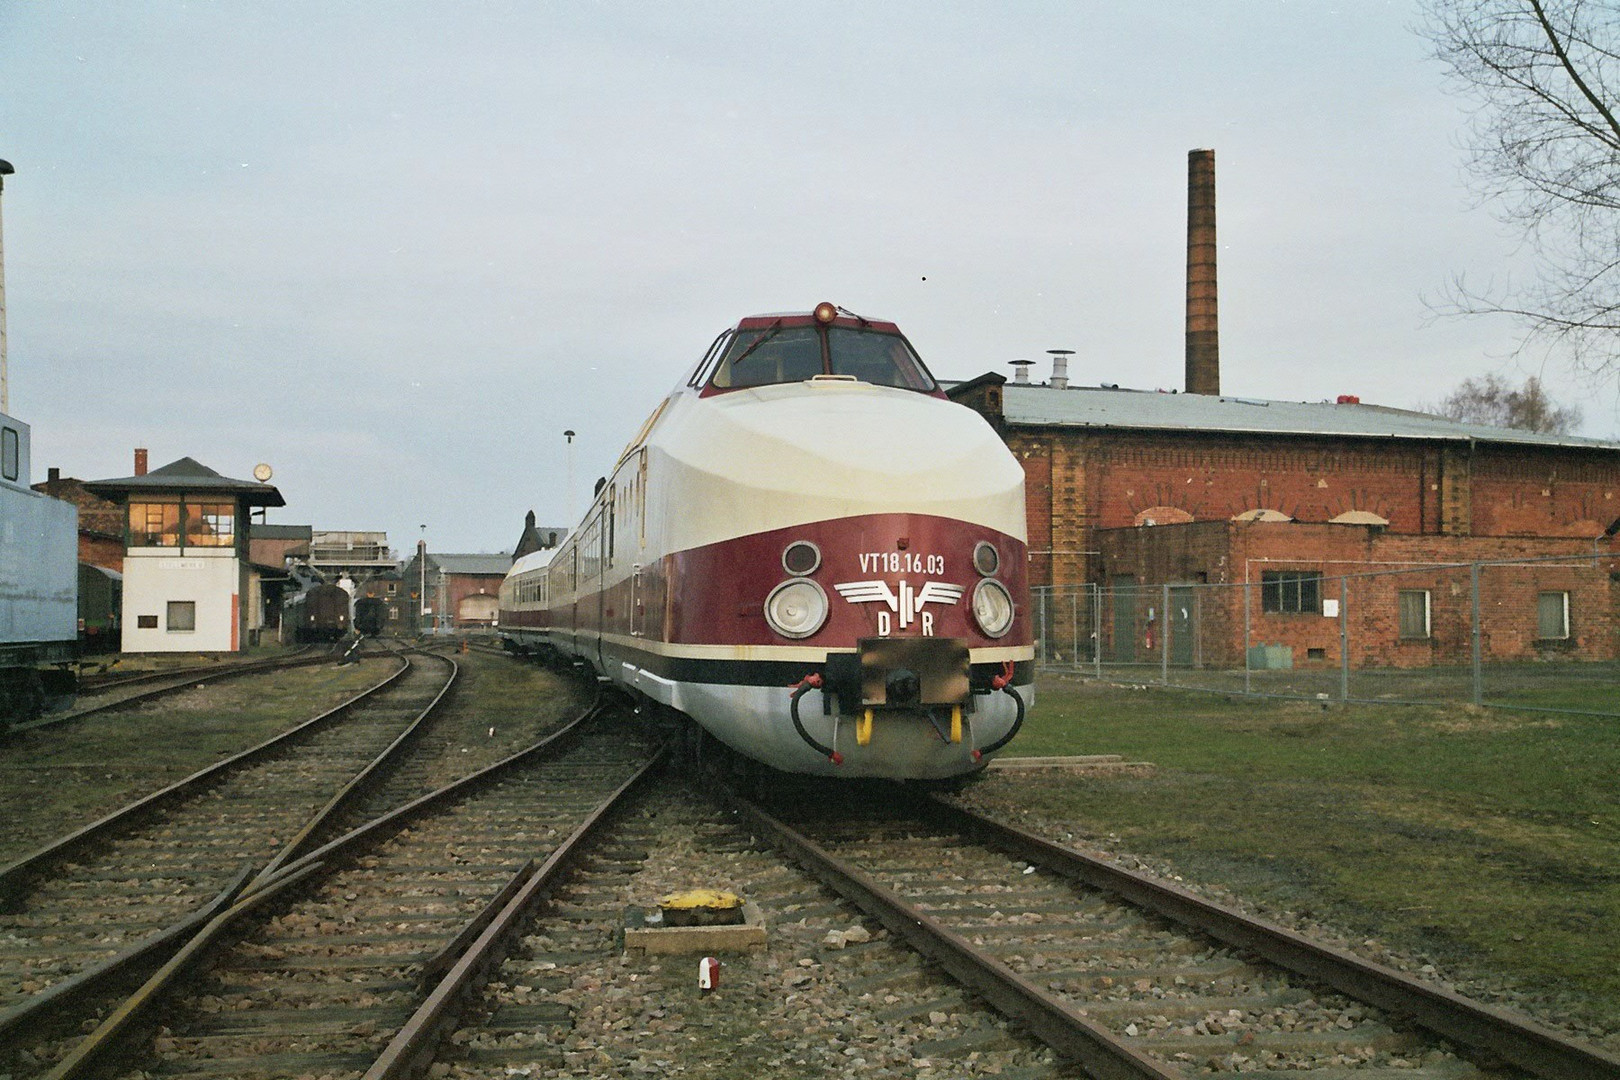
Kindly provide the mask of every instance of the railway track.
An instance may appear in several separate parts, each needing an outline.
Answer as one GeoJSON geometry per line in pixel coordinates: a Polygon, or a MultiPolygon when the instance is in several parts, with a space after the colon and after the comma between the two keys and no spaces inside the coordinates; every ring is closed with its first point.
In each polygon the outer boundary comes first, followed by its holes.
{"type": "Polygon", "coordinates": [[[990,1073],[1021,1080],[1072,1080],[1084,1074],[964,992],[812,876],[760,846],[757,833],[728,810],[669,783],[618,818],[610,830],[586,842],[572,873],[550,885],[546,900],[526,916],[516,898],[504,945],[495,925],[484,934],[488,956],[469,955],[440,985],[364,1075],[365,1080],[392,1080],[419,1073],[432,1057],[439,1074],[462,1080],[548,1074],[608,1076],[685,1075],[737,1077],[827,1075],[951,1077],[990,1073]],[[700,886],[734,890],[756,905],[767,928],[762,950],[724,954],[720,988],[708,996],[694,982],[699,954],[626,955],[623,936],[627,909],[651,908],[662,894],[700,886]]]}
{"type": "Polygon", "coordinates": [[[291,668],[317,665],[331,662],[337,655],[328,650],[306,647],[291,655],[263,661],[226,662],[83,681],[76,705],[68,711],[18,725],[13,730],[21,732],[56,726],[151,700],[192,687],[227,679],[291,668]]]}
{"type": "Polygon", "coordinates": [[[161,958],[247,883],[252,874],[288,860],[318,840],[369,778],[377,778],[455,678],[455,664],[437,656],[402,668],[382,684],[286,733],[140,800],[1,869],[0,892],[9,910],[0,919],[0,1045],[24,1065],[50,1059],[62,1034],[107,987],[161,958]]]}
{"type": "Polygon", "coordinates": [[[654,753],[616,728],[568,739],[584,718],[569,730],[332,840],[266,880],[204,930],[170,968],[153,979],[48,1074],[54,1080],[87,1074],[116,1054],[120,1063],[138,1055],[165,1076],[240,1077],[359,1074],[410,1015],[423,981],[449,965],[482,923],[580,823],[606,813],[654,765],[654,753]],[[164,1027],[143,1055],[126,1046],[130,1014],[149,1012],[162,999],[164,1027]]]}
{"type": "Polygon", "coordinates": [[[1534,1075],[1561,1080],[1620,1077],[1620,1059],[1523,1020],[1200,899],[1188,892],[1088,857],[932,798],[913,802],[898,817],[892,801],[853,802],[795,814],[791,824],[744,800],[735,803],[750,824],[966,986],[1095,1076],[1108,1078],[1181,1077],[1208,1071],[1276,1071],[1340,1078],[1534,1075]]]}

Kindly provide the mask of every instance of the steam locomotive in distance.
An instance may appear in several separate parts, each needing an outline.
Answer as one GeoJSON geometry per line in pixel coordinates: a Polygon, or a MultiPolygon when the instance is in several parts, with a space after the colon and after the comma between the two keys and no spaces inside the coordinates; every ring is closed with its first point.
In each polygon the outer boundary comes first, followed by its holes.
{"type": "Polygon", "coordinates": [[[518,559],[501,588],[500,629],[510,648],[575,658],[631,692],[686,714],[738,753],[783,771],[834,776],[941,780],[977,770],[1014,735],[1032,701],[1033,667],[1022,468],[979,414],[949,401],[895,324],[862,318],[823,302],[813,312],[749,317],[720,335],[683,383],[657,407],[599,488],[582,522],[561,546],[518,559]]]}

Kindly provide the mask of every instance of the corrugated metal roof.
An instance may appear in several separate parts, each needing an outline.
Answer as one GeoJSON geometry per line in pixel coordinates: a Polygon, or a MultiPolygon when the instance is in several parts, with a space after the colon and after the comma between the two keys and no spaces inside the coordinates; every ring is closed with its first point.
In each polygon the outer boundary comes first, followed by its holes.
{"type": "Polygon", "coordinates": [[[1284,434],[1507,443],[1581,449],[1620,450],[1620,443],[1576,436],[1544,434],[1458,422],[1422,413],[1374,405],[1275,401],[1245,398],[1093,387],[1056,388],[1008,382],[1003,389],[1003,416],[1011,424],[1243,433],[1284,434]]]}

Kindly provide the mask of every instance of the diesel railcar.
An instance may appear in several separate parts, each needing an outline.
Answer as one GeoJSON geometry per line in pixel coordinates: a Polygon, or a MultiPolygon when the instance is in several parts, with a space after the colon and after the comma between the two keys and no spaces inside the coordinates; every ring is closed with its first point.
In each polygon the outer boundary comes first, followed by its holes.
{"type": "Polygon", "coordinates": [[[502,586],[499,626],[510,648],[553,653],[587,665],[632,693],[679,711],[742,755],[783,771],[834,776],[940,780],[976,771],[1015,734],[1034,698],[1022,468],[982,416],[948,400],[898,327],[823,304],[812,312],[748,317],[719,335],[686,379],[660,403],[599,488],[580,526],[560,547],[518,559],[502,586]]]}

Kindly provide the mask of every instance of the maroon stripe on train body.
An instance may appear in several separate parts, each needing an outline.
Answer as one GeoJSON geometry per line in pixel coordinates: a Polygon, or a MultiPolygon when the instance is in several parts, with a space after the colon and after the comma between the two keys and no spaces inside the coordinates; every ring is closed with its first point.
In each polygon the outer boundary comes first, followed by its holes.
{"type": "Polygon", "coordinates": [[[891,637],[922,636],[919,620],[904,628],[883,601],[850,602],[834,586],[880,580],[898,595],[902,580],[914,591],[931,581],[963,586],[963,596],[953,604],[929,603],[923,608],[933,616],[933,636],[963,638],[974,648],[1029,645],[1032,641],[1025,543],[983,526],[929,515],[883,514],[835,519],[744,536],[665,557],[668,594],[663,640],[678,644],[791,645],[853,649],[861,638],[878,636],[879,610],[890,613],[891,637]],[[786,546],[801,539],[815,543],[822,553],[820,566],[810,575],[827,593],[830,611],[826,624],[813,636],[795,641],[775,634],[765,620],[763,604],[774,586],[794,576],[784,569],[782,559],[786,546]],[[990,541],[1000,552],[1001,565],[994,577],[1007,587],[1015,601],[1015,624],[1001,639],[989,638],[980,631],[970,612],[972,590],[982,578],[973,566],[973,552],[979,541],[990,541]],[[890,569],[891,555],[899,555],[901,569],[890,569]]]}

